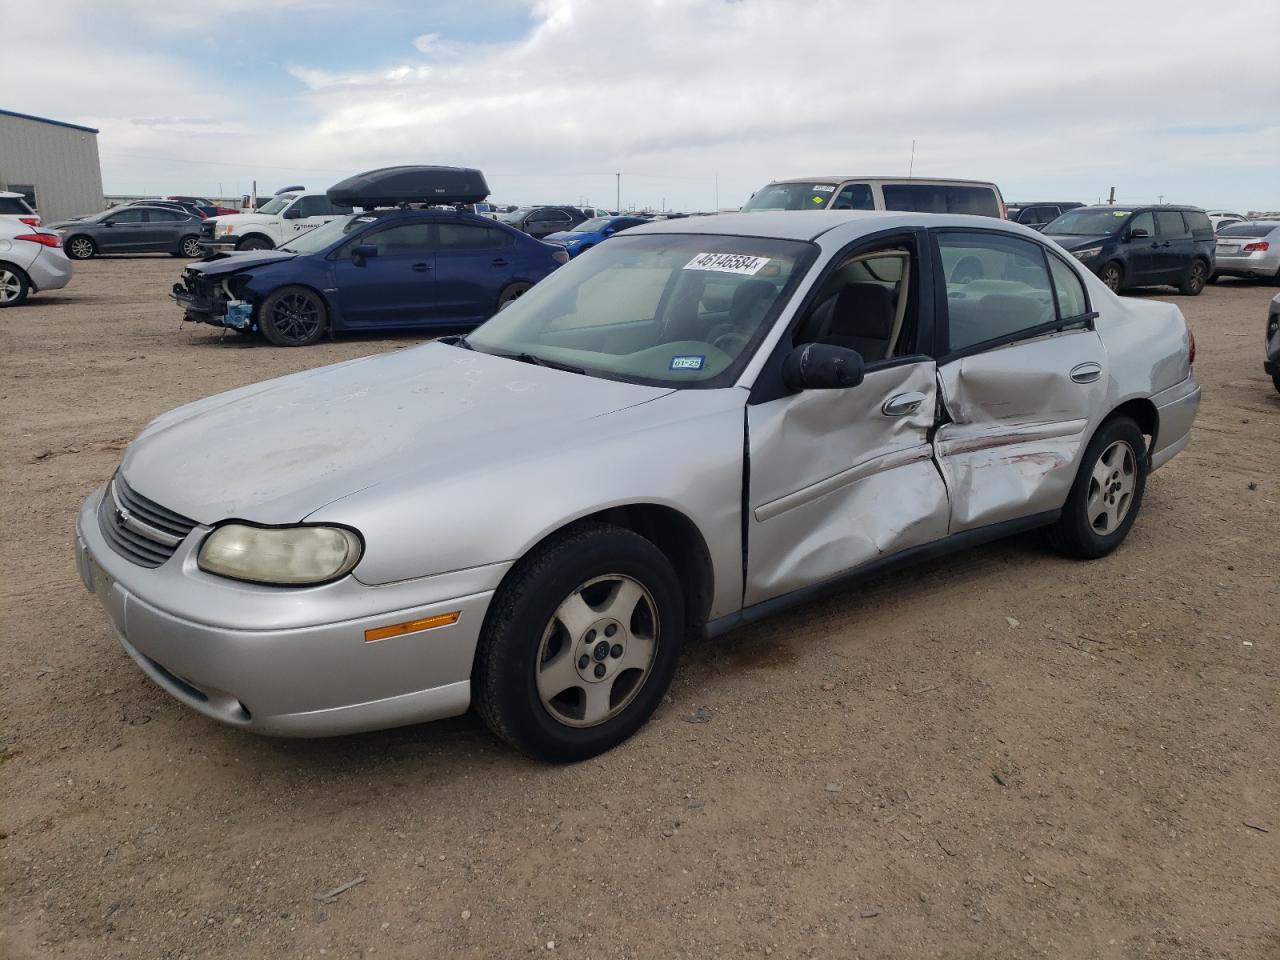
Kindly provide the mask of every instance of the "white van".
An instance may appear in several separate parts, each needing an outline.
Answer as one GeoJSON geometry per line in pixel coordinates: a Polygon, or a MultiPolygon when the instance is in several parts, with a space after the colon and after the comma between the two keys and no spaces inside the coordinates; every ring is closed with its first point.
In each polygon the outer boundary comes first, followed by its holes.
{"type": "Polygon", "coordinates": [[[1006,207],[999,188],[991,182],[942,179],[832,176],[773,181],[756,192],[742,208],[742,212],[755,211],[817,209],[844,210],[891,210],[934,213],[968,214],[1007,219],[1006,207]]]}

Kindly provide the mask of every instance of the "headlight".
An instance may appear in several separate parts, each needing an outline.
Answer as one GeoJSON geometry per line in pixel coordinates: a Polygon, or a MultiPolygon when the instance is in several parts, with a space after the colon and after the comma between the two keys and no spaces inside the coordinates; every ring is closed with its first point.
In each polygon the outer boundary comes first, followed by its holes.
{"type": "Polygon", "coordinates": [[[281,528],[269,528],[229,522],[215,529],[205,540],[198,554],[198,565],[204,571],[229,578],[261,583],[283,585],[317,584],[333,580],[346,574],[357,564],[362,552],[362,541],[353,531],[339,527],[311,525],[281,528]]]}
{"type": "Polygon", "coordinates": [[[1083,249],[1072,251],[1072,255],[1079,260],[1086,260],[1100,255],[1102,251],[1103,247],[1100,245],[1083,249]]]}
{"type": "Polygon", "coordinates": [[[216,234],[220,236],[226,235],[230,235],[234,233],[234,224],[228,224],[218,224],[216,228],[216,234]]]}

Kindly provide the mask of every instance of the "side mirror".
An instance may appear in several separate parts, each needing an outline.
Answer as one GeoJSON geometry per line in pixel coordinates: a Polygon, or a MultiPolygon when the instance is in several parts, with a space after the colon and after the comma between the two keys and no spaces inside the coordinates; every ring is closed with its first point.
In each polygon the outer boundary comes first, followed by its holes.
{"type": "Polygon", "coordinates": [[[362,244],[355,246],[352,250],[352,259],[358,262],[377,256],[379,252],[378,247],[373,244],[362,244]]]}
{"type": "Polygon", "coordinates": [[[1136,228],[1129,231],[1128,236],[1128,240],[1135,240],[1149,238],[1150,232],[1143,228],[1136,228]]]}
{"type": "Polygon", "coordinates": [[[114,226],[114,221],[109,219],[102,222],[102,226],[106,227],[110,227],[114,226]]]}
{"type": "Polygon", "coordinates": [[[848,348],[829,344],[809,343],[795,348],[784,361],[782,371],[783,383],[793,391],[812,389],[837,389],[853,387],[861,383],[864,377],[864,360],[858,352],[848,348]]]}
{"type": "Polygon", "coordinates": [[[301,217],[301,211],[299,206],[296,205],[285,210],[282,215],[282,218],[287,219],[296,219],[301,217]]]}

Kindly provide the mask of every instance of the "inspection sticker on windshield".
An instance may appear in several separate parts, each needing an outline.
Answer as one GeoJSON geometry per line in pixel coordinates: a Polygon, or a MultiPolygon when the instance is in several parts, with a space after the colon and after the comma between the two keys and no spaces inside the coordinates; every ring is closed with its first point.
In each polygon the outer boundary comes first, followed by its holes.
{"type": "Polygon", "coordinates": [[[683,269],[688,270],[703,270],[748,275],[754,275],[770,262],[770,257],[762,257],[722,253],[700,253],[688,262],[683,269]]]}
{"type": "Polygon", "coordinates": [[[686,355],[672,357],[669,366],[669,370],[701,370],[705,361],[705,355],[686,355]]]}

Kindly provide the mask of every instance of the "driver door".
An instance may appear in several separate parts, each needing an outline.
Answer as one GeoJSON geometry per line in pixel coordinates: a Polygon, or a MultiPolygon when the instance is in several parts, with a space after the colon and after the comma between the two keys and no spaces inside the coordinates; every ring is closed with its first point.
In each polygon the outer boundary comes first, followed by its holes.
{"type": "Polygon", "coordinates": [[[436,244],[434,224],[424,219],[364,232],[341,247],[335,258],[334,266],[337,294],[345,325],[352,327],[387,327],[424,325],[432,320],[436,310],[436,244]],[[356,246],[374,246],[378,254],[368,257],[355,257],[356,246]]]}
{"type": "Polygon", "coordinates": [[[771,396],[763,376],[747,408],[749,471],[747,502],[747,578],[744,601],[747,606],[840,576],[862,565],[946,536],[949,516],[948,494],[934,462],[930,436],[938,407],[936,363],[932,357],[932,283],[923,233],[914,232],[861,244],[840,257],[779,347],[784,354],[807,342],[827,342],[860,350],[867,366],[863,383],[847,389],[813,390],[771,396]]]}

